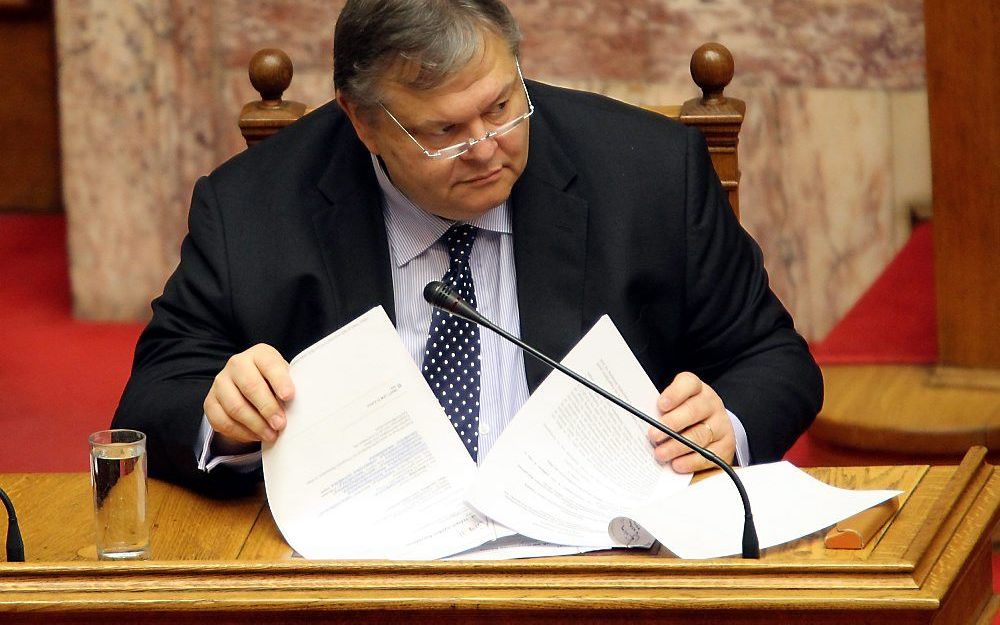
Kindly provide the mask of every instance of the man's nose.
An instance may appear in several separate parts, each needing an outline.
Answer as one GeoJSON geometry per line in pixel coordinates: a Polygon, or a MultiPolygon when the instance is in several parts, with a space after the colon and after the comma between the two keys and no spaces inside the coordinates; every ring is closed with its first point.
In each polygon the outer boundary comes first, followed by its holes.
{"type": "Polygon", "coordinates": [[[488,138],[482,138],[472,145],[468,151],[461,156],[467,160],[479,160],[484,161],[492,158],[498,147],[495,136],[488,138]]]}
{"type": "Polygon", "coordinates": [[[472,125],[469,129],[472,134],[470,140],[473,144],[463,157],[469,160],[486,160],[491,159],[498,146],[496,139],[488,136],[492,129],[480,121],[472,125]]]}

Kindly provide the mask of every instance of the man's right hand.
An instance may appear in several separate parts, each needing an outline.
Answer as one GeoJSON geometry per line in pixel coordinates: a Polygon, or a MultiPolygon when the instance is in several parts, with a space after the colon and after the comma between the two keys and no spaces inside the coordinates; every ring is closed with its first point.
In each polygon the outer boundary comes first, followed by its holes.
{"type": "Polygon", "coordinates": [[[246,443],[260,441],[273,442],[286,423],[283,403],[293,398],[294,388],[289,373],[289,365],[277,350],[267,344],[257,344],[249,349],[231,357],[224,368],[216,377],[203,405],[205,415],[214,431],[230,442],[246,443]]]}

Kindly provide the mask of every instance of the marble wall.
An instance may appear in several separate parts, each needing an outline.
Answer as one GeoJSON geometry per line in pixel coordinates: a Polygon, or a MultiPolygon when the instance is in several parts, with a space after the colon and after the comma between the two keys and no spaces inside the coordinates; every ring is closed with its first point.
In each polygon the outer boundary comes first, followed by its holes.
{"type": "MultiPolygon", "coordinates": [[[[916,0],[508,0],[525,33],[522,55],[525,75],[553,83],[597,91],[637,104],[678,103],[697,94],[687,70],[690,54],[702,41],[720,40],[734,52],[737,75],[727,93],[746,100],[748,113],[740,144],[743,220],[763,247],[774,287],[808,337],[820,339],[854,302],[909,235],[908,207],[929,202],[930,184],[922,3],[916,0]]],[[[87,318],[118,319],[143,317],[176,261],[190,190],[196,177],[243,148],[235,120],[242,103],[257,98],[246,78],[246,62],[257,48],[282,46],[295,62],[295,78],[286,97],[315,105],[333,97],[330,76],[332,28],[341,0],[56,0],[66,203],[70,224],[71,271],[77,315],[87,318]]]]}

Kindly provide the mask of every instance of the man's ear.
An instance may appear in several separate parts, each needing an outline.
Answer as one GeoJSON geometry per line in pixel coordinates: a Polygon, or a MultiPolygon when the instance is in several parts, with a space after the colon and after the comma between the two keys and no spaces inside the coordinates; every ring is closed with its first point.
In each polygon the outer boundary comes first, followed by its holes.
{"type": "Polygon", "coordinates": [[[338,93],[336,100],[349,118],[359,138],[366,147],[372,154],[376,155],[380,154],[376,138],[377,137],[373,120],[364,112],[360,108],[356,103],[347,98],[342,94],[338,93]]]}

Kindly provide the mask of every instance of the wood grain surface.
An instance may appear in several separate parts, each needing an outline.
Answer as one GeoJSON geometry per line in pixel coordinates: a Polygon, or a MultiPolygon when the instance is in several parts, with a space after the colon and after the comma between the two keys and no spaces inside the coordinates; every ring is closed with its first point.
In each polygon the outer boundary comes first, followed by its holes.
{"type": "Polygon", "coordinates": [[[997,370],[1000,376],[1000,307],[996,304],[1000,286],[1000,182],[1000,109],[996,106],[1000,98],[1000,9],[995,1],[955,2],[948,0],[924,0],[933,197],[935,275],[940,363],[946,366],[997,370]]]}
{"type": "Polygon", "coordinates": [[[938,385],[934,380],[935,368],[926,366],[878,365],[829,365],[823,367],[826,400],[823,409],[810,430],[810,436],[827,443],[855,449],[902,454],[953,454],[957,460],[971,446],[983,445],[992,450],[1000,450],[1000,390],[938,385]]]}

